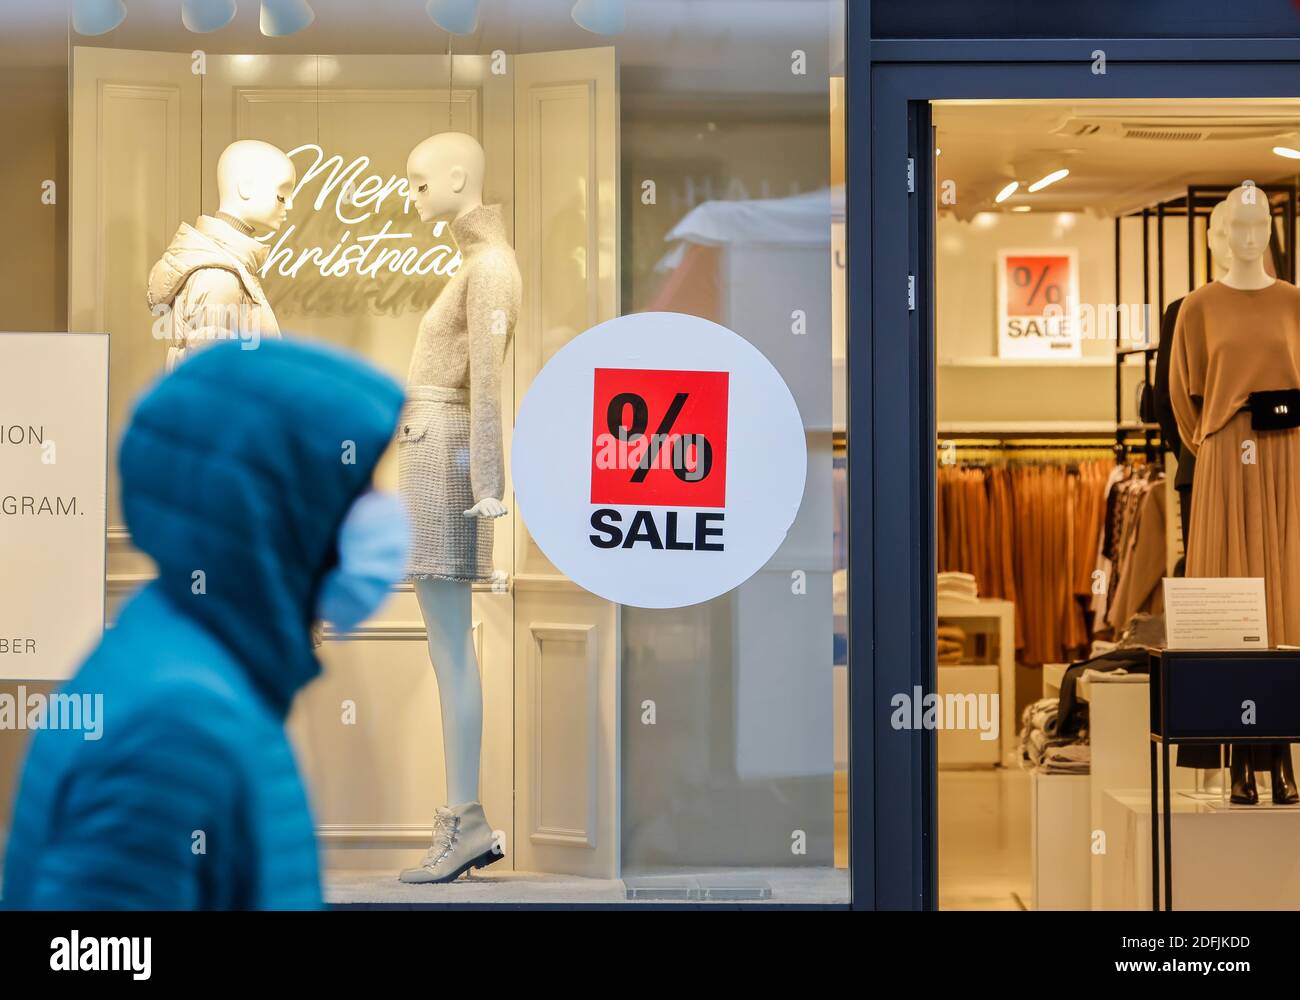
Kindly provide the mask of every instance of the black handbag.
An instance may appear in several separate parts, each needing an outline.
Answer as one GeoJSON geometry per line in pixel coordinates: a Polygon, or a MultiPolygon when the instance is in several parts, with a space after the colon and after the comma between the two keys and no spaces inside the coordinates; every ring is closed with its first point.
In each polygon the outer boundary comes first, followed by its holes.
{"type": "Polygon", "coordinates": [[[1300,389],[1260,391],[1250,393],[1247,399],[1247,406],[1251,414],[1251,426],[1253,430],[1280,430],[1300,427],[1300,389]]]}

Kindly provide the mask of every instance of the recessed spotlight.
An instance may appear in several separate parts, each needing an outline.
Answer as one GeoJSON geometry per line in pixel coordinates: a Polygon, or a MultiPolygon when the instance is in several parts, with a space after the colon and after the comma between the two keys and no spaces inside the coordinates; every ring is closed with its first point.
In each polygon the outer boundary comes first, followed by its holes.
{"type": "Polygon", "coordinates": [[[1069,169],[1062,168],[1048,174],[1032,184],[1026,189],[1031,193],[1035,193],[1069,175],[1069,169]]]}
{"type": "Polygon", "coordinates": [[[126,17],[127,10],[122,0],[74,0],[71,11],[72,25],[77,33],[90,36],[104,34],[118,27],[126,17]]]}
{"type": "Polygon", "coordinates": [[[577,0],[571,11],[571,17],[578,26],[592,33],[604,35],[619,35],[625,30],[626,17],[625,0],[577,0]]]}
{"type": "Polygon", "coordinates": [[[1272,152],[1279,156],[1290,159],[1300,159],[1300,151],[1293,148],[1281,146],[1274,146],[1272,152]]]}
{"type": "Polygon", "coordinates": [[[470,34],[476,29],[479,15],[479,0],[428,0],[426,11],[431,20],[440,28],[452,34],[470,34]]]}
{"type": "Polygon", "coordinates": [[[1003,187],[995,197],[995,203],[1001,203],[1013,195],[1019,188],[1019,181],[1012,181],[1003,187]]]}
{"type": "Polygon", "coordinates": [[[1027,205],[1020,205],[1014,206],[1011,210],[1012,212],[1021,213],[1027,213],[1031,211],[1031,206],[1027,205]]]}
{"type": "Polygon", "coordinates": [[[215,31],[225,27],[236,15],[236,0],[183,0],[181,7],[183,24],[190,32],[203,33],[215,31]]]}
{"type": "Polygon", "coordinates": [[[936,148],[935,153],[936,157],[940,155],[941,155],[941,150],[940,148],[936,148]]]}
{"type": "Polygon", "coordinates": [[[260,32],[266,37],[285,37],[304,29],[313,23],[315,15],[307,0],[262,0],[259,21],[260,32]]]}

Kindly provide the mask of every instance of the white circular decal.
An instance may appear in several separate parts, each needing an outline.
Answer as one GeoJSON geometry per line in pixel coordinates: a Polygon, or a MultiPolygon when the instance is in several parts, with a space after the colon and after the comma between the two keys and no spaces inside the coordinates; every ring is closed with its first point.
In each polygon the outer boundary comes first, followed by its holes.
{"type": "Polygon", "coordinates": [[[807,469],[805,432],[795,401],[777,370],[754,346],[727,328],[695,316],[664,312],[634,314],[599,324],[562,347],[536,376],[520,407],[512,443],[512,472],[519,511],[534,540],[559,570],[590,592],[616,603],[649,608],[681,607],[712,599],[743,583],[770,559],[786,536],[801,504],[807,469]]]}

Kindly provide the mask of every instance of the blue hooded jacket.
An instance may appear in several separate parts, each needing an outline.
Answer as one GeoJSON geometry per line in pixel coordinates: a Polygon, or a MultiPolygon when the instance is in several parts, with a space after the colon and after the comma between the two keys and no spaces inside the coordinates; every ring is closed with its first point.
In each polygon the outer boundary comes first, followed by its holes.
{"type": "Polygon", "coordinates": [[[395,430],[403,396],[397,383],[340,351],[269,339],[253,352],[227,342],[195,355],[143,397],[123,438],[119,459],[124,513],[134,542],[158,564],[158,578],[135,596],[62,693],[103,695],[100,740],[74,730],[38,730],[25,764],[6,856],[3,890],[5,908],[284,909],[322,906],[314,824],[283,724],[294,694],[320,672],[309,633],[321,580],[336,561],[337,532],[350,505],[365,489],[395,430]]]}

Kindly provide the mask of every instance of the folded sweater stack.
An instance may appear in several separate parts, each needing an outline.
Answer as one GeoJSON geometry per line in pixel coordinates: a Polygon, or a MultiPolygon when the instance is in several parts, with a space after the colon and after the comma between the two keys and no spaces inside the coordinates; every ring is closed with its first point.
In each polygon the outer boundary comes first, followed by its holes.
{"type": "Polygon", "coordinates": [[[963,572],[945,571],[937,574],[937,595],[939,599],[950,599],[968,601],[974,601],[978,599],[978,591],[976,579],[972,574],[963,572]]]}
{"type": "Polygon", "coordinates": [[[1022,759],[1026,766],[1036,768],[1046,773],[1062,773],[1085,774],[1090,772],[1090,746],[1076,736],[1062,735],[1060,729],[1059,700],[1055,698],[1045,698],[1026,706],[1022,716],[1022,728],[1020,736],[1022,759]]]}
{"type": "Polygon", "coordinates": [[[951,625],[940,625],[937,629],[937,661],[939,665],[956,665],[961,663],[964,657],[966,641],[966,633],[959,627],[951,625]]]}

